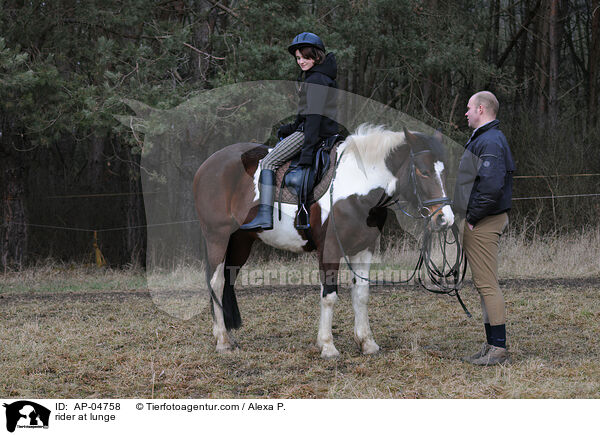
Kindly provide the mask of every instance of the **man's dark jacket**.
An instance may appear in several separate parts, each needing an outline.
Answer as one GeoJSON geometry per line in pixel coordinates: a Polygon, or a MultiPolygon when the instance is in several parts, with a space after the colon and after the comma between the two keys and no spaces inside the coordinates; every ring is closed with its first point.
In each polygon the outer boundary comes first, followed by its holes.
{"type": "Polygon", "coordinates": [[[499,120],[494,120],[476,130],[465,146],[466,149],[460,161],[454,198],[454,207],[457,212],[466,216],[466,221],[475,226],[480,220],[489,215],[496,215],[507,211],[511,208],[512,192],[512,175],[516,168],[507,140],[499,128],[499,120]]]}
{"type": "Polygon", "coordinates": [[[336,82],[337,70],[336,60],[333,53],[328,53],[323,63],[314,66],[304,73],[304,80],[299,80],[299,102],[298,115],[294,123],[288,124],[281,127],[277,133],[283,138],[296,131],[303,131],[305,136],[304,142],[300,156],[299,165],[312,165],[314,154],[318,145],[322,139],[335,135],[339,130],[338,124],[333,120],[336,116],[337,110],[337,86],[336,82]]]}

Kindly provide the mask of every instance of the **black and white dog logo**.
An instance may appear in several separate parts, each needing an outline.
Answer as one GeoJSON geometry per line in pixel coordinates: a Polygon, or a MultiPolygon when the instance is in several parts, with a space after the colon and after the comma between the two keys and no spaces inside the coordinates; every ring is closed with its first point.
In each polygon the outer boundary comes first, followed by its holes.
{"type": "Polygon", "coordinates": [[[48,409],[34,402],[24,400],[2,405],[6,408],[6,425],[8,432],[14,432],[17,427],[22,428],[48,428],[51,411],[48,409]]]}

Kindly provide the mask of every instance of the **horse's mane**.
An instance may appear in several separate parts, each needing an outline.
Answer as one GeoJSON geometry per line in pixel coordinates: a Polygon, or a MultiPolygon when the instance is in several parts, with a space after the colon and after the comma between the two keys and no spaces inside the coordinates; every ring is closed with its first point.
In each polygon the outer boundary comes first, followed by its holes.
{"type": "Polygon", "coordinates": [[[405,143],[405,136],[403,132],[395,132],[387,129],[382,125],[361,124],[356,130],[354,134],[350,135],[346,140],[346,152],[355,154],[366,163],[382,162],[395,148],[405,143]]]}

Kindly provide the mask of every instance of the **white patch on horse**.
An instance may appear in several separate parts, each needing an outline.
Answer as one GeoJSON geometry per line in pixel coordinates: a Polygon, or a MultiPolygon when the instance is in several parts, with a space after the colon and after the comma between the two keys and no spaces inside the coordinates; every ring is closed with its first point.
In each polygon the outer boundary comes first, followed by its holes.
{"type": "MultiPolygon", "coordinates": [[[[352,303],[355,315],[354,336],[355,341],[364,354],[372,354],[379,351],[379,347],[373,337],[369,322],[368,312],[369,290],[369,282],[358,277],[357,276],[351,290],[352,298],[352,303]]],[[[372,257],[372,253],[366,249],[351,257],[350,261],[356,274],[362,277],[368,278],[372,257]]]]}
{"type": "MultiPolygon", "coordinates": [[[[394,147],[404,143],[404,135],[400,133],[388,132],[379,132],[383,142],[370,144],[375,150],[368,148],[367,144],[361,143],[362,135],[352,135],[338,147],[338,156],[343,152],[335,177],[335,183],[333,189],[333,204],[352,195],[365,195],[378,188],[383,188],[387,195],[392,196],[395,192],[398,179],[391,173],[385,163],[385,158],[394,147]]],[[[318,202],[321,208],[321,222],[324,223],[330,213],[330,190],[318,202]]],[[[368,129],[361,134],[370,134],[368,129]]]]}
{"type": "Polygon", "coordinates": [[[383,188],[388,195],[392,196],[395,191],[397,179],[389,170],[385,164],[385,160],[381,159],[373,162],[369,162],[362,158],[361,154],[357,152],[349,152],[343,155],[338,168],[333,192],[334,198],[334,203],[342,199],[344,199],[354,194],[359,195],[366,195],[371,191],[378,188],[383,188]]]}
{"type": "MultiPolygon", "coordinates": [[[[215,306],[215,318],[213,324],[213,335],[217,342],[216,348],[218,352],[226,351],[231,349],[231,345],[225,325],[222,311],[215,306]]],[[[224,275],[224,262],[218,265],[215,270],[210,281],[210,285],[219,301],[219,303],[222,303],[223,288],[225,280],[224,275]]]]}
{"type": "Polygon", "coordinates": [[[213,274],[210,283],[211,287],[218,296],[222,294],[224,283],[224,262],[218,265],[213,274]]]}
{"type": "Polygon", "coordinates": [[[443,223],[447,225],[448,226],[452,226],[454,222],[455,217],[453,212],[450,206],[449,205],[445,205],[442,209],[443,219],[443,223]]]}
{"type": "Polygon", "coordinates": [[[334,358],[339,356],[339,352],[336,348],[333,342],[332,328],[333,314],[333,309],[335,304],[338,299],[338,296],[336,292],[331,293],[324,297],[323,296],[323,286],[321,283],[321,312],[319,324],[319,329],[317,337],[317,345],[321,350],[321,357],[326,358],[334,358]]]}
{"type": "Polygon", "coordinates": [[[329,214],[330,210],[330,192],[329,189],[325,195],[324,195],[317,201],[320,207],[321,211],[321,224],[323,225],[329,214]]]}
{"type": "MultiPolygon", "coordinates": [[[[259,160],[257,170],[255,171],[253,179],[254,183],[255,192],[255,196],[252,201],[258,201],[260,196],[259,185],[259,178],[261,171],[260,164],[261,160],[260,162],[259,160]]],[[[272,148],[271,150],[270,148],[268,152],[271,152],[272,148]]]]}
{"type": "MultiPolygon", "coordinates": [[[[444,170],[444,163],[440,161],[436,161],[434,164],[434,168],[437,180],[438,180],[442,193],[442,197],[447,197],[446,193],[444,189],[444,185],[442,181],[442,173],[444,170]]],[[[453,225],[454,221],[454,215],[452,210],[449,205],[445,205],[442,209],[443,218],[444,224],[449,226],[453,225]]]]}
{"type": "MultiPolygon", "coordinates": [[[[303,247],[309,242],[302,238],[294,226],[294,222],[297,206],[292,204],[281,204],[275,200],[273,210],[274,214],[273,221],[273,229],[268,231],[263,231],[257,234],[259,239],[265,243],[276,248],[300,253],[303,252],[303,247]],[[279,220],[279,207],[281,207],[282,213],[282,221],[279,220]]],[[[254,175],[255,196],[254,201],[259,200],[259,189],[260,161],[259,166],[254,175]]]]}
{"type": "Polygon", "coordinates": [[[263,231],[257,234],[259,239],[265,243],[276,248],[282,249],[294,252],[303,252],[303,248],[308,242],[302,239],[295,227],[294,222],[297,206],[293,204],[280,204],[276,201],[273,208],[274,213],[273,222],[273,229],[268,231],[263,231]],[[282,213],[282,219],[280,222],[278,208],[281,207],[282,213]]]}
{"type": "Polygon", "coordinates": [[[434,164],[434,168],[437,180],[438,180],[440,187],[442,191],[442,196],[445,197],[446,195],[444,188],[444,187],[441,176],[443,171],[444,171],[444,163],[440,161],[436,161],[434,164]]]}

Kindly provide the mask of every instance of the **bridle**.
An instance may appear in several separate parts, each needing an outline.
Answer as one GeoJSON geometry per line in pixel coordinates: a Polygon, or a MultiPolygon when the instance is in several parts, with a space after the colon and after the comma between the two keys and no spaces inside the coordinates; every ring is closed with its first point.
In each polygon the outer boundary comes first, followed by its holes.
{"type": "Polygon", "coordinates": [[[447,196],[445,196],[428,200],[423,200],[420,194],[417,179],[415,160],[415,156],[433,152],[432,150],[426,149],[414,153],[410,149],[410,165],[409,174],[413,191],[413,195],[417,200],[419,216],[415,216],[400,206],[399,203],[404,202],[409,203],[409,201],[399,199],[401,198],[388,197],[384,193],[385,200],[378,203],[375,207],[390,207],[394,206],[406,215],[414,219],[425,219],[428,223],[431,218],[446,205],[452,205],[452,200],[447,196]],[[429,211],[429,206],[440,205],[437,209],[432,212],[429,211]],[[423,213],[425,209],[427,212],[423,213]]]}
{"type": "Polygon", "coordinates": [[[382,197],[375,206],[375,208],[395,208],[411,218],[423,221],[423,241],[420,251],[420,256],[410,277],[406,280],[394,281],[379,280],[375,281],[367,277],[360,276],[353,268],[344,250],[336,228],[333,207],[333,189],[339,164],[346,150],[345,148],[336,160],[330,188],[330,214],[332,227],[342,255],[350,271],[358,278],[377,286],[406,284],[415,278],[423,288],[432,293],[455,296],[468,317],[472,317],[459,295],[459,291],[462,286],[466,272],[467,261],[460,243],[458,226],[455,222],[449,229],[453,237],[453,241],[448,241],[448,230],[441,232],[437,232],[439,245],[442,251],[443,262],[441,269],[434,263],[431,257],[431,250],[434,239],[430,226],[431,219],[446,205],[452,205],[451,199],[446,196],[427,200],[423,200],[419,191],[416,172],[415,157],[433,151],[428,149],[414,153],[410,149],[410,178],[414,196],[417,200],[419,216],[415,216],[403,208],[399,203],[408,201],[389,196],[384,192],[382,197]],[[456,260],[452,266],[446,256],[447,247],[453,245],[456,250],[456,260]],[[435,287],[430,289],[424,282],[423,266],[426,270],[428,277],[435,287]],[[439,205],[439,207],[431,213],[429,207],[439,205]],[[427,213],[422,212],[427,209],[427,213]]]}
{"type": "Polygon", "coordinates": [[[449,197],[445,196],[428,200],[423,200],[420,195],[417,180],[415,160],[416,156],[433,152],[427,149],[414,153],[410,149],[410,175],[413,188],[413,193],[416,197],[418,202],[419,212],[422,216],[430,218],[446,205],[451,205],[452,203],[449,197]],[[429,212],[429,207],[438,204],[442,205],[433,213],[424,214],[422,210],[427,209],[429,212]]]}

